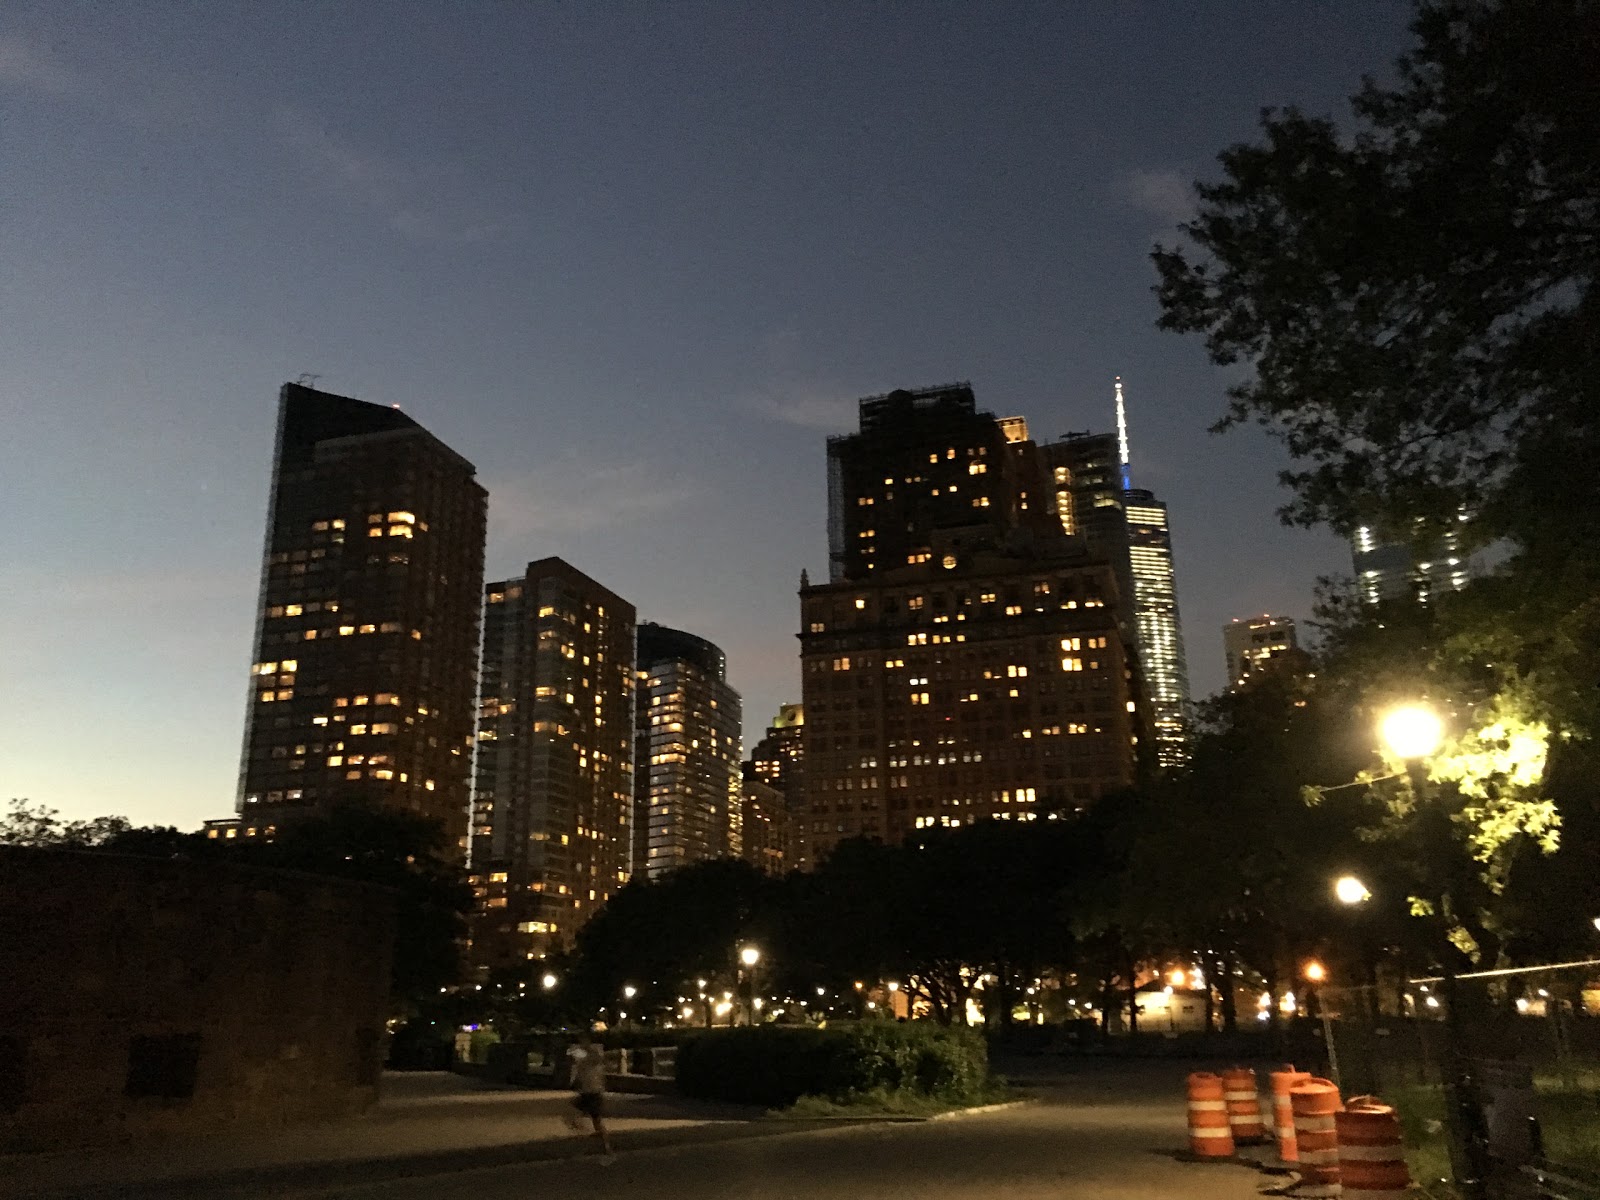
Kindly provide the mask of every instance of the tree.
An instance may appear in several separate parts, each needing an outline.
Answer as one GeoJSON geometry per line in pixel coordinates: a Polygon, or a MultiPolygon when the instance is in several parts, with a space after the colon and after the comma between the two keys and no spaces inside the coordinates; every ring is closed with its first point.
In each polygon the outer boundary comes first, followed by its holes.
{"type": "Polygon", "coordinates": [[[1194,248],[1156,248],[1162,327],[1204,335],[1214,362],[1247,365],[1252,376],[1232,387],[1224,427],[1255,420],[1275,431],[1302,467],[1283,476],[1297,492],[1285,515],[1297,523],[1329,522],[1343,529],[1379,519],[1404,528],[1419,515],[1451,521],[1465,505],[1488,536],[1510,536],[1526,547],[1563,544],[1568,533],[1593,530],[1598,497],[1590,466],[1600,445],[1600,154],[1600,6],[1589,0],[1423,0],[1412,25],[1418,41],[1391,88],[1369,81],[1352,101],[1357,129],[1344,136],[1332,121],[1289,108],[1262,115],[1263,142],[1231,147],[1222,154],[1223,182],[1197,184],[1200,212],[1184,228],[1194,248]]]}
{"type": "Polygon", "coordinates": [[[64,821],[58,812],[43,805],[34,806],[25,798],[12,798],[4,815],[0,817],[0,845],[35,847],[95,848],[133,828],[126,818],[118,816],[99,817],[88,820],[64,821]]]}

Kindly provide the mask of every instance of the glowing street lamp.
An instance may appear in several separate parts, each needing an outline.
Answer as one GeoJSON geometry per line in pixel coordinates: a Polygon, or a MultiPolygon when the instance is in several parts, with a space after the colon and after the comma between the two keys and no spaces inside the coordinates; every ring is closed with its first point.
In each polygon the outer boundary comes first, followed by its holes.
{"type": "Polygon", "coordinates": [[[547,991],[552,990],[556,987],[559,981],[557,976],[553,973],[546,972],[542,977],[541,982],[543,989],[547,991]]]}
{"type": "Polygon", "coordinates": [[[631,1000],[637,993],[637,989],[634,985],[628,984],[623,989],[623,994],[625,998],[631,1000]]]}
{"type": "Polygon", "coordinates": [[[1326,969],[1319,961],[1313,960],[1305,965],[1303,973],[1306,979],[1312,983],[1322,983],[1326,978],[1326,969]]]}
{"type": "Polygon", "coordinates": [[[1334,882],[1334,893],[1340,903],[1351,906],[1363,903],[1371,898],[1371,892],[1360,879],[1352,875],[1343,875],[1334,882]]]}
{"type": "Polygon", "coordinates": [[[743,965],[747,967],[754,967],[759,963],[761,956],[760,950],[754,946],[746,946],[740,950],[740,960],[743,965]]]}
{"type": "Polygon", "coordinates": [[[1435,752],[1443,738],[1443,724],[1437,713],[1425,705],[1409,704],[1391,709],[1382,716],[1379,725],[1379,733],[1385,747],[1398,758],[1405,760],[1417,760],[1426,758],[1435,752]]]}

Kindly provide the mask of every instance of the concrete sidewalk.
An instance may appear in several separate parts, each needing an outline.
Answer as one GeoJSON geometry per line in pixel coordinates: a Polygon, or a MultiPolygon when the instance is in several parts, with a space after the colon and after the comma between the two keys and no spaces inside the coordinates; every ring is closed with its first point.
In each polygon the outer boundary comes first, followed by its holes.
{"type": "MultiPolygon", "coordinates": [[[[84,1200],[91,1197],[160,1197],[281,1194],[307,1187],[406,1176],[423,1176],[474,1167],[543,1161],[594,1153],[594,1139],[567,1129],[571,1093],[521,1089],[483,1083],[444,1072],[386,1074],[380,1103],[361,1117],[329,1123],[198,1137],[153,1140],[134,1146],[0,1157],[0,1196],[84,1200]]],[[[671,1095],[611,1095],[609,1127],[632,1147],[737,1136],[763,1113],[757,1109],[693,1102],[671,1095]]]]}

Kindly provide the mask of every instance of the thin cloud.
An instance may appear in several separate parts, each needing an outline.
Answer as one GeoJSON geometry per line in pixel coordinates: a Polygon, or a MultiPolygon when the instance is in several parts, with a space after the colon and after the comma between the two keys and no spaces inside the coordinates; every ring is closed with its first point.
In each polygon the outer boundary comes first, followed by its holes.
{"type": "Polygon", "coordinates": [[[1178,224],[1187,221],[1194,215],[1195,201],[1191,181],[1183,174],[1174,170],[1131,170],[1121,178],[1121,197],[1137,210],[1171,224],[1178,224]]]}
{"type": "Polygon", "coordinates": [[[83,75],[60,61],[48,47],[37,40],[14,34],[0,34],[0,85],[19,90],[61,96],[76,94],[84,89],[86,81],[83,75]]]}
{"type": "Polygon", "coordinates": [[[487,480],[490,496],[490,543],[578,533],[632,524],[670,513],[698,499],[705,489],[692,480],[659,476],[650,468],[637,463],[596,466],[565,459],[528,474],[487,480]]]}
{"type": "Polygon", "coordinates": [[[828,432],[844,432],[850,428],[857,416],[857,399],[853,396],[814,388],[775,386],[746,399],[745,406],[767,419],[804,429],[828,432]]]}
{"type": "Polygon", "coordinates": [[[276,116],[281,139],[326,186],[354,204],[376,213],[391,230],[413,240],[463,243],[482,241],[507,233],[513,222],[462,185],[452,184],[441,172],[425,172],[362,148],[335,133],[303,111],[283,107],[276,116]]]}

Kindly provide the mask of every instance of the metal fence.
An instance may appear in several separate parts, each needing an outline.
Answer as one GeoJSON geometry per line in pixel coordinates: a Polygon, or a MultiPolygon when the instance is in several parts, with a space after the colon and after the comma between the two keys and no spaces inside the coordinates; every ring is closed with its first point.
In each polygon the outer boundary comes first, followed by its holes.
{"type": "Polygon", "coordinates": [[[1325,988],[1308,1000],[1323,1036],[1327,1070],[1346,1098],[1370,1093],[1399,1109],[1414,1179],[1428,1195],[1475,1200],[1548,1196],[1600,1200],[1600,960],[1535,967],[1475,972],[1454,977],[1384,980],[1363,987],[1325,988]]]}

